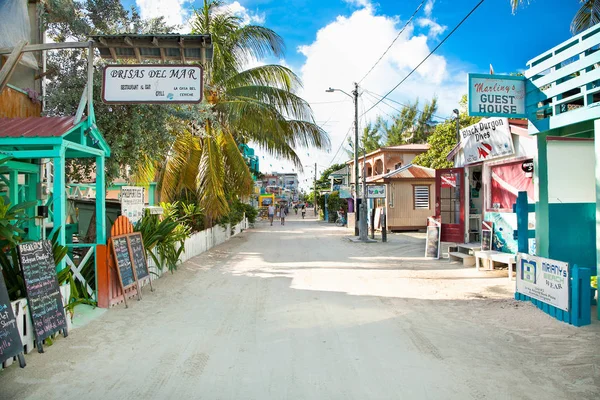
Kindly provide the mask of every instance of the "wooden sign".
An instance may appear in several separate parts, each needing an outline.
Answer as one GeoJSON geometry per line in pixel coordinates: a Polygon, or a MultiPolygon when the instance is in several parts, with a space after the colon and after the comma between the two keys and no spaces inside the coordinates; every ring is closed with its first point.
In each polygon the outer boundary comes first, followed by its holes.
{"type": "Polygon", "coordinates": [[[426,242],[425,257],[439,259],[440,255],[441,227],[441,222],[436,218],[429,217],[427,229],[426,242]]]}
{"type": "Polygon", "coordinates": [[[493,222],[489,221],[483,221],[482,224],[481,247],[482,251],[492,250],[493,242],[493,222]]]}
{"type": "Polygon", "coordinates": [[[38,351],[43,353],[42,341],[61,330],[66,338],[68,335],[66,317],[57,279],[55,262],[50,241],[43,241],[29,242],[18,245],[18,253],[25,284],[30,312],[34,328],[38,351]]]}
{"type": "Polygon", "coordinates": [[[127,303],[125,290],[136,285],[138,300],[141,300],[141,290],[140,281],[146,279],[150,280],[151,292],[153,290],[143,244],[141,232],[134,232],[111,237],[111,242],[117,271],[124,296],[124,301],[127,308],[127,303]]]}
{"type": "MultiPolygon", "coordinates": [[[[125,290],[137,284],[134,269],[132,264],[127,235],[121,235],[117,236],[111,237],[111,243],[114,257],[116,264],[116,268],[119,278],[124,296],[125,305],[128,307],[126,299],[125,290]]],[[[138,286],[138,301],[140,298],[140,291],[138,286]]]]}
{"type": "Polygon", "coordinates": [[[23,354],[23,346],[17,326],[17,322],[10,302],[7,290],[1,270],[0,273],[0,365],[4,362],[14,357],[18,357],[20,367],[24,368],[26,364],[23,354]]]}
{"type": "Polygon", "coordinates": [[[151,281],[147,262],[145,249],[143,244],[142,237],[141,233],[137,232],[135,233],[128,234],[127,238],[129,242],[131,252],[130,252],[132,260],[138,281],[140,282],[145,279],[149,280],[151,291],[153,291],[152,285],[152,281],[151,281]]]}

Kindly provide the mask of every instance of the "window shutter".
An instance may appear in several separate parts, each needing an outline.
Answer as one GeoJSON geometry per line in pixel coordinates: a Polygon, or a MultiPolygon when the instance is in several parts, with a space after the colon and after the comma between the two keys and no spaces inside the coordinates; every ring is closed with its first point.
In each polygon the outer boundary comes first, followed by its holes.
{"type": "Polygon", "coordinates": [[[414,203],[415,209],[429,209],[430,207],[429,190],[429,186],[414,186],[414,203]]]}

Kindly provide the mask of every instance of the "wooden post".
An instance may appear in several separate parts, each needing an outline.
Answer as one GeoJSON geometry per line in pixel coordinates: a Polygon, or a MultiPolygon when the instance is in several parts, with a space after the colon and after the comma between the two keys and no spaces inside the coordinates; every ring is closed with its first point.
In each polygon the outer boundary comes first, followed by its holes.
{"type": "Polygon", "coordinates": [[[0,70],[0,94],[2,92],[15,69],[23,54],[22,50],[26,46],[28,42],[22,39],[13,49],[8,58],[0,70]]]}
{"type": "Polygon", "coordinates": [[[571,324],[578,326],[582,326],[591,324],[591,291],[590,282],[591,272],[589,268],[578,267],[577,265],[573,265],[570,271],[571,275],[570,304],[571,324]]]}
{"type": "MultiPolygon", "coordinates": [[[[54,168],[53,202],[53,218],[54,230],[60,229],[58,239],[58,244],[65,246],[66,244],[66,209],[65,176],[64,149],[61,149],[61,157],[53,158],[54,168]]],[[[57,271],[61,271],[66,267],[64,258],[57,267],[57,271]]]]}
{"type": "Polygon", "coordinates": [[[107,260],[107,246],[103,244],[96,245],[96,290],[98,307],[103,308],[110,308],[110,284],[109,266],[107,260]]]}
{"type": "MultiPolygon", "coordinates": [[[[87,73],[88,77],[87,84],[87,105],[88,111],[87,109],[88,118],[91,118],[92,113],[93,91],[93,43],[91,40],[88,45],[88,60],[87,73]]],[[[91,119],[90,122],[91,124],[91,119]]]]}
{"type": "Polygon", "coordinates": [[[383,208],[382,223],[382,242],[387,242],[387,225],[386,216],[385,207],[383,208]]]}
{"type": "Polygon", "coordinates": [[[105,189],[105,172],[104,157],[100,156],[96,158],[96,209],[96,244],[106,244],[106,211],[105,198],[106,194],[105,189]]]}

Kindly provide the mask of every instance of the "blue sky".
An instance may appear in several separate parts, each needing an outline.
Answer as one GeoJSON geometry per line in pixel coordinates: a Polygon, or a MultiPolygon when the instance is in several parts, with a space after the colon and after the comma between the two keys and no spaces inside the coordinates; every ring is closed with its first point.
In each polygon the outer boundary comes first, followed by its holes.
{"type": "MultiPolygon", "coordinates": [[[[251,66],[274,62],[288,66],[303,79],[304,87],[300,94],[311,103],[316,121],[329,133],[332,143],[330,151],[298,150],[304,164],[319,162],[319,172],[332,163],[345,161],[347,157],[342,145],[352,124],[353,108],[351,100],[341,93],[325,93],[325,89],[330,86],[350,92],[353,84],[367,72],[393,40],[422,0],[238,0],[229,2],[229,8],[249,22],[267,26],[282,36],[287,46],[285,58],[281,60],[258,60],[251,66]]],[[[488,73],[490,63],[497,74],[524,70],[529,59],[571,37],[569,25],[579,6],[579,0],[526,0],[513,16],[509,0],[486,0],[469,18],[416,73],[390,95],[390,99],[403,103],[419,99],[421,104],[437,95],[439,105],[437,115],[448,118],[462,95],[466,93],[466,79],[469,72],[488,73]]],[[[413,21],[370,75],[361,82],[360,114],[375,104],[377,94],[387,93],[438,44],[480,0],[427,0],[413,21]]],[[[136,4],[144,16],[165,16],[170,23],[187,23],[192,7],[199,7],[202,0],[126,0],[125,4],[136,4]]],[[[401,105],[382,103],[361,118],[359,124],[361,129],[378,115],[390,119],[401,105]]],[[[290,164],[265,156],[260,160],[263,172],[291,170],[290,164]]],[[[308,170],[305,178],[307,187],[312,171],[308,170]]]]}

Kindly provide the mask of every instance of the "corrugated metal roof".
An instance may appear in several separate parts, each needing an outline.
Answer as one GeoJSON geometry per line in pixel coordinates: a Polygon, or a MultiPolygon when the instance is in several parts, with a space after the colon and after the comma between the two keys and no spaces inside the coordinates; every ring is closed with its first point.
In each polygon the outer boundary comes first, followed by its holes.
{"type": "MultiPolygon", "coordinates": [[[[66,116],[62,117],[39,117],[17,118],[0,118],[0,138],[41,137],[60,137],[73,128],[75,117],[71,116],[66,116]]],[[[81,120],[84,121],[85,117],[81,120]]]]}
{"type": "Polygon", "coordinates": [[[435,178],[435,170],[433,169],[411,164],[402,167],[383,176],[384,179],[431,179],[435,178]]]}
{"type": "Polygon", "coordinates": [[[383,147],[382,146],[381,150],[424,150],[424,151],[428,150],[430,146],[429,145],[429,144],[424,143],[426,144],[409,144],[393,146],[383,147]]]}

